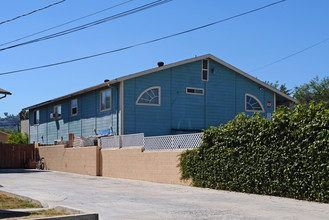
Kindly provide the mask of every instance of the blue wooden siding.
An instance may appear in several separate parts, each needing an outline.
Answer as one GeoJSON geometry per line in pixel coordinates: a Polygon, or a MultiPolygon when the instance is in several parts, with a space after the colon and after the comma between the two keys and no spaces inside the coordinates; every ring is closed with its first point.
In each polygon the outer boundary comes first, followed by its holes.
{"type": "MultiPolygon", "coordinates": [[[[197,130],[206,129],[212,126],[218,126],[231,120],[239,113],[245,112],[245,94],[248,93],[254,95],[261,101],[265,111],[262,115],[266,117],[268,113],[272,113],[274,105],[274,95],[272,91],[262,87],[258,84],[228,68],[214,61],[210,60],[209,69],[209,81],[201,81],[201,61],[197,61],[161,71],[127,80],[124,81],[124,133],[127,134],[142,132],[146,136],[165,135],[197,130]],[[142,91],[153,86],[161,86],[161,106],[144,106],[136,105],[136,100],[142,91]],[[186,94],[186,87],[199,88],[204,90],[204,95],[198,95],[186,94]],[[271,108],[267,108],[267,101],[271,101],[271,108]]],[[[249,112],[245,114],[254,114],[249,112]]]]}
{"type": "MultiPolygon", "coordinates": [[[[197,61],[123,81],[124,89],[124,134],[143,133],[147,136],[166,135],[180,133],[193,132],[226,123],[240,113],[245,111],[245,93],[251,94],[261,101],[265,111],[262,115],[266,117],[273,112],[274,104],[274,93],[251,80],[220,64],[210,59],[209,64],[209,81],[201,81],[202,60],[197,61]],[[136,105],[137,98],[144,90],[154,86],[161,86],[161,106],[154,106],[136,105]],[[186,94],[186,87],[204,89],[204,95],[186,94]],[[272,102],[270,108],[266,107],[268,102],[272,102]]],[[[100,92],[110,87],[99,89],[46,106],[40,109],[40,125],[33,125],[33,108],[30,112],[30,142],[51,143],[58,139],[68,140],[68,134],[73,132],[76,136],[85,137],[92,136],[100,130],[111,129],[111,133],[115,135],[119,134],[120,123],[119,112],[120,106],[119,99],[120,83],[111,85],[112,93],[111,110],[100,112],[100,92]],[[53,113],[54,105],[62,104],[62,118],[56,121],[50,118],[50,114],[53,113]],[[71,99],[78,99],[78,112],[77,116],[71,116],[71,99]]],[[[247,111],[248,115],[254,114],[247,111]]]]}
{"type": "Polygon", "coordinates": [[[106,87],[58,102],[39,109],[40,113],[40,125],[33,125],[33,110],[30,110],[30,142],[37,142],[45,144],[50,144],[54,143],[54,140],[62,139],[67,142],[68,138],[68,134],[71,133],[78,137],[86,137],[95,135],[95,131],[110,129],[114,135],[118,134],[119,126],[118,118],[119,100],[119,84],[111,85],[112,89],[112,106],[111,110],[100,112],[100,91],[107,89],[109,88],[106,87]],[[54,112],[54,106],[61,104],[62,106],[62,118],[58,120],[54,120],[50,118],[50,114],[54,112]],[[78,114],[75,116],[71,116],[71,100],[76,98],[78,99],[78,114]]]}

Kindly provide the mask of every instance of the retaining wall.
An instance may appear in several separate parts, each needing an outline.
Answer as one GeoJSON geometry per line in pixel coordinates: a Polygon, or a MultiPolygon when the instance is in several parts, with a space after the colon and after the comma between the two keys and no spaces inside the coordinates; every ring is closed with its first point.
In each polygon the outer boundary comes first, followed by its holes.
{"type": "Polygon", "coordinates": [[[45,161],[46,169],[67,172],[97,176],[100,174],[99,164],[100,152],[100,148],[96,146],[76,148],[65,148],[64,145],[58,145],[52,146],[39,147],[39,151],[40,157],[44,157],[45,161]]]}
{"type": "Polygon", "coordinates": [[[57,145],[55,146],[49,146],[39,147],[39,152],[40,156],[45,158],[46,169],[67,172],[96,176],[99,175],[109,177],[130,179],[148,181],[161,183],[185,185],[189,185],[190,182],[180,180],[181,174],[178,166],[179,162],[179,156],[185,150],[159,151],[142,151],[143,147],[138,147],[115,149],[101,149],[97,146],[76,148],[65,148],[64,145],[57,145]]]}
{"type": "Polygon", "coordinates": [[[189,182],[180,180],[181,174],[178,166],[179,162],[179,155],[185,150],[161,151],[147,151],[142,152],[142,147],[131,147],[133,148],[110,149],[101,149],[101,172],[102,176],[139,180],[163,183],[184,185],[188,185],[189,182]]]}

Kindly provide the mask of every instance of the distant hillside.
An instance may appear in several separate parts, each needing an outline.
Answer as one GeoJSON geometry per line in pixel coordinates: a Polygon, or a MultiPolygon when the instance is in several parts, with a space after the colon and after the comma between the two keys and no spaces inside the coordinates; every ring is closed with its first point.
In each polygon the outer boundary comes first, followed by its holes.
{"type": "Polygon", "coordinates": [[[0,118],[0,127],[6,129],[13,130],[17,130],[18,125],[19,121],[19,116],[17,116],[5,114],[6,117],[4,118],[0,118]]]}

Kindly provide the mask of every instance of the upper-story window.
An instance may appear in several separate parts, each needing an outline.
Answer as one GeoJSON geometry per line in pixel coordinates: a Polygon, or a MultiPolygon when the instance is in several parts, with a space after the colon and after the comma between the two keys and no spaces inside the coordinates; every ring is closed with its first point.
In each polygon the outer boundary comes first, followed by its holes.
{"type": "Polygon", "coordinates": [[[40,124],[40,114],[39,110],[36,110],[32,113],[34,113],[33,118],[33,124],[36,125],[40,124]]]}
{"type": "Polygon", "coordinates": [[[208,81],[209,73],[209,61],[208,59],[204,59],[203,61],[202,59],[202,67],[201,76],[203,81],[208,81]]]}
{"type": "Polygon", "coordinates": [[[250,94],[245,94],[245,110],[248,112],[264,112],[264,108],[262,104],[257,98],[257,97],[254,96],[250,94]]]}
{"type": "Polygon", "coordinates": [[[77,99],[73,99],[72,101],[71,99],[71,116],[76,116],[78,113],[78,100],[77,99]]]}
{"type": "Polygon", "coordinates": [[[55,105],[57,106],[54,106],[54,112],[53,117],[56,119],[60,119],[62,116],[62,108],[61,107],[63,106],[59,105],[55,105]]]}
{"type": "Polygon", "coordinates": [[[161,104],[161,87],[159,86],[156,86],[145,89],[142,93],[141,93],[137,99],[136,104],[139,105],[143,105],[160,106],[161,104]]]}
{"type": "Polygon", "coordinates": [[[100,110],[102,111],[106,111],[111,109],[111,89],[106,89],[108,90],[104,90],[100,92],[100,110]]]}

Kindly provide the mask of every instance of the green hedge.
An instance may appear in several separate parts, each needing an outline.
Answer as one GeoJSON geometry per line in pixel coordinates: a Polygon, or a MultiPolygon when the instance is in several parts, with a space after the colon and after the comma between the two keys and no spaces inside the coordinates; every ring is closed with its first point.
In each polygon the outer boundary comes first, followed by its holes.
{"type": "Polygon", "coordinates": [[[195,186],[234,191],[252,193],[272,195],[307,200],[323,202],[329,202],[329,111],[322,106],[312,103],[308,105],[296,105],[291,112],[284,108],[273,114],[273,119],[270,121],[257,114],[251,117],[241,114],[228,123],[217,128],[213,127],[209,130],[204,131],[203,144],[196,149],[187,151],[182,154],[180,160],[180,166],[182,173],[182,179],[191,179],[195,186]]]}

